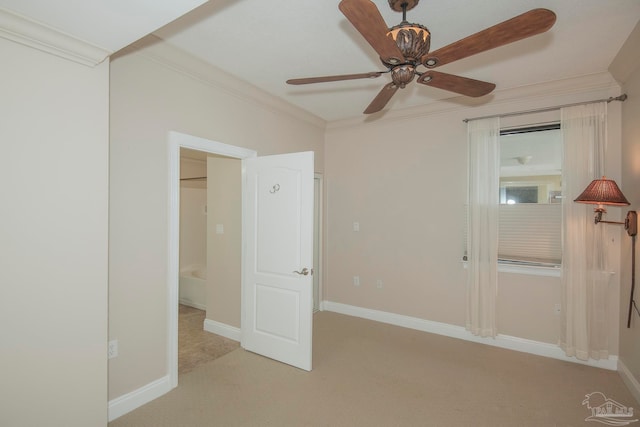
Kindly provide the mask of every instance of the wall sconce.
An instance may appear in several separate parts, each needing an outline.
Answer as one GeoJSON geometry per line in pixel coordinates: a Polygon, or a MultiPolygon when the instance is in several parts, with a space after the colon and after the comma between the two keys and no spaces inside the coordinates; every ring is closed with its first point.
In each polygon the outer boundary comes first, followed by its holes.
{"type": "Polygon", "coordinates": [[[593,180],[587,187],[573,202],[598,205],[594,208],[595,216],[595,223],[603,222],[605,223],[624,224],[629,236],[633,236],[637,234],[637,219],[629,216],[636,216],[636,211],[629,211],[625,222],[609,221],[602,220],[602,215],[607,212],[604,205],[617,206],[628,206],[630,204],[617,185],[614,180],[607,179],[603,176],[602,178],[593,180]]]}
{"type": "Polygon", "coordinates": [[[602,220],[602,216],[606,211],[605,205],[616,206],[628,206],[630,204],[617,185],[614,180],[610,180],[603,176],[601,179],[593,180],[574,202],[598,205],[594,208],[595,216],[595,224],[601,222],[615,224],[623,224],[628,235],[632,237],[632,266],[631,287],[627,327],[630,328],[631,318],[633,308],[636,307],[634,299],[635,281],[635,246],[637,231],[637,215],[636,211],[628,211],[627,215],[624,222],[602,220]]]}

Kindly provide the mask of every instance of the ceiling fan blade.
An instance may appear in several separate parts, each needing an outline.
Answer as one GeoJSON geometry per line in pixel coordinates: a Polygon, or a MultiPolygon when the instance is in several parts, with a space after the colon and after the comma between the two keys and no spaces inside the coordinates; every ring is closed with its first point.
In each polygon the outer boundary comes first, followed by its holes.
{"type": "Polygon", "coordinates": [[[419,83],[457,93],[463,95],[473,97],[479,97],[488,94],[495,88],[495,84],[459,76],[430,70],[422,74],[417,81],[419,83]]]}
{"type": "Polygon", "coordinates": [[[389,64],[398,64],[404,62],[404,56],[394,41],[387,34],[389,30],[383,18],[374,3],[369,0],[342,0],[339,5],[340,10],[380,56],[383,61],[389,64]]]}
{"type": "Polygon", "coordinates": [[[364,112],[364,114],[371,114],[379,111],[383,109],[399,88],[392,82],[384,86],[382,89],[369,105],[364,112]]]}
{"type": "Polygon", "coordinates": [[[425,55],[420,62],[429,68],[440,66],[485,51],[545,32],[553,26],[556,20],[555,12],[540,8],[531,10],[525,13],[493,26],[425,55]]]}
{"type": "Polygon", "coordinates": [[[370,72],[366,73],[343,75],[339,75],[307,78],[291,79],[285,82],[292,85],[300,85],[316,83],[331,82],[338,81],[359,79],[370,78],[375,78],[380,76],[384,72],[370,72]]]}

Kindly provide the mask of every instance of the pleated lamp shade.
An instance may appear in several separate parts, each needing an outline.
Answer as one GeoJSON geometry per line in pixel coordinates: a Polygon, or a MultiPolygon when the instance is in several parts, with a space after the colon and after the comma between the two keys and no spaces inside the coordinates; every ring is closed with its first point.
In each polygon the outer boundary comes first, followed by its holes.
{"type": "Polygon", "coordinates": [[[580,203],[604,205],[623,206],[628,206],[630,204],[617,185],[614,180],[607,179],[604,176],[600,179],[593,180],[587,187],[574,201],[580,203]]]}

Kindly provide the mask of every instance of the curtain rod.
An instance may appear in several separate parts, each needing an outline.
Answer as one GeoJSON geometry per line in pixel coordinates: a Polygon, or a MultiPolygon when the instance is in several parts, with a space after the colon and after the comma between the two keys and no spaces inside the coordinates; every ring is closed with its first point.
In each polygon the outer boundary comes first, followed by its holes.
{"type": "Polygon", "coordinates": [[[614,101],[619,101],[624,102],[627,98],[627,94],[623,94],[616,97],[610,97],[606,99],[594,100],[592,101],[568,104],[552,107],[537,109],[516,112],[501,114],[490,115],[472,118],[467,118],[463,119],[463,122],[468,123],[466,122],[477,120],[489,118],[500,117],[507,117],[527,114],[543,112],[557,110],[566,107],[602,102],[606,101],[608,103],[614,101]]]}

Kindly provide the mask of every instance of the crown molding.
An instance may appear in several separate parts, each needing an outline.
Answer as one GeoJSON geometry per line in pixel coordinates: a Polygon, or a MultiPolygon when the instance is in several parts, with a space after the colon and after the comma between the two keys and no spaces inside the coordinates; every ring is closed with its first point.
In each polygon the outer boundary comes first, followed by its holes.
{"type": "Polygon", "coordinates": [[[596,97],[618,96],[621,88],[609,72],[603,72],[542,83],[494,91],[490,95],[480,98],[471,98],[460,96],[440,100],[424,106],[385,111],[379,115],[364,116],[331,122],[327,124],[327,131],[331,130],[366,125],[384,125],[397,121],[418,119],[437,114],[483,115],[502,114],[525,109],[544,108],[571,102],[587,102],[596,97]]]}
{"type": "Polygon", "coordinates": [[[326,121],[262,90],[257,87],[230,74],[206,62],[183,50],[176,47],[154,35],[149,35],[118,52],[112,59],[113,60],[131,53],[138,53],[144,57],[181,74],[223,91],[228,94],[253,104],[257,103],[270,110],[280,113],[284,113],[317,127],[324,129],[326,125],[326,121]]]}
{"type": "Polygon", "coordinates": [[[5,9],[0,8],[0,37],[22,44],[76,63],[92,67],[97,65],[104,61],[112,52],[96,46],[50,27],[5,9]]]}

